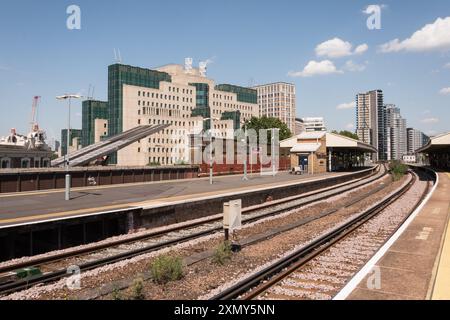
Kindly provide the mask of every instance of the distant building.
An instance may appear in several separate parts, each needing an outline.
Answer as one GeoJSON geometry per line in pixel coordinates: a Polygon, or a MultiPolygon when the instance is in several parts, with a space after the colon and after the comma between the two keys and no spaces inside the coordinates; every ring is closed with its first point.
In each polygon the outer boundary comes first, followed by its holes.
{"type": "Polygon", "coordinates": [[[0,137],[0,169],[19,168],[34,168],[49,167],[50,165],[51,157],[53,153],[49,145],[45,141],[46,136],[44,131],[40,130],[37,128],[27,135],[18,134],[15,129],[11,129],[10,135],[4,137],[0,137]]]}
{"type": "Polygon", "coordinates": [[[84,146],[88,146],[97,142],[101,141],[102,137],[107,136],[108,134],[108,103],[103,101],[91,100],[85,100],[82,104],[82,137],[81,144],[84,146]]]}
{"type": "Polygon", "coordinates": [[[402,160],[403,156],[407,154],[407,139],[406,120],[401,116],[400,109],[394,105],[388,103],[385,107],[386,123],[386,132],[387,160],[402,160]]]}
{"type": "Polygon", "coordinates": [[[407,128],[407,150],[408,154],[415,154],[417,150],[427,144],[430,139],[429,137],[419,130],[412,128],[407,128]]]}
{"type": "Polygon", "coordinates": [[[259,115],[259,107],[257,103],[257,90],[229,84],[215,84],[213,80],[206,77],[206,68],[203,64],[196,68],[192,67],[192,59],[186,59],[185,65],[171,64],[154,69],[149,69],[120,64],[113,64],[108,67],[108,102],[86,100],[83,104],[83,127],[86,131],[83,136],[83,142],[86,146],[100,139],[104,135],[113,136],[140,125],[171,124],[168,128],[138,141],[111,155],[109,163],[130,166],[156,163],[167,165],[190,161],[188,133],[198,133],[210,129],[210,119],[213,118],[214,137],[226,138],[227,132],[240,128],[243,122],[259,115]]]}
{"type": "MultiPolygon", "coordinates": [[[[82,147],[81,141],[82,137],[82,130],[78,129],[71,129],[70,132],[69,153],[70,155],[70,153],[79,149],[82,147]]],[[[63,129],[62,131],[61,129],[61,156],[65,156],[67,153],[67,129],[63,129]]]]}
{"type": "Polygon", "coordinates": [[[282,82],[277,82],[268,84],[260,85],[254,87],[257,91],[258,96],[259,116],[273,117],[279,119],[286,124],[292,133],[295,133],[296,106],[296,90],[294,84],[282,82]]]}
{"type": "Polygon", "coordinates": [[[356,132],[361,142],[367,143],[378,149],[378,154],[373,158],[376,160],[387,160],[387,152],[386,129],[385,121],[386,121],[385,107],[383,101],[383,94],[382,90],[375,90],[364,93],[360,93],[356,95],[356,132]]]}
{"type": "Polygon", "coordinates": [[[297,131],[299,132],[295,134],[298,134],[304,132],[326,131],[327,130],[325,124],[324,118],[322,117],[307,117],[303,118],[297,118],[296,121],[296,133],[297,131]]]}
{"type": "Polygon", "coordinates": [[[417,162],[417,158],[415,154],[411,154],[413,155],[403,155],[402,160],[404,161],[402,162],[409,163],[415,163],[417,162]]]}

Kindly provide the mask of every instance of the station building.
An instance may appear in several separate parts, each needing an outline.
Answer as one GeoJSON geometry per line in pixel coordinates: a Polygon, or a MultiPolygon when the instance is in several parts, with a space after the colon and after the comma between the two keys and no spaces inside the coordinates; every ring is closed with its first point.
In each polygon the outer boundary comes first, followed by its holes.
{"type": "Polygon", "coordinates": [[[450,132],[449,132],[431,138],[429,142],[424,146],[416,151],[416,153],[420,153],[425,155],[427,163],[434,168],[449,171],[450,169],[450,132]]]}
{"type": "Polygon", "coordinates": [[[228,84],[215,84],[213,80],[206,77],[206,68],[194,68],[188,62],[186,65],[171,64],[160,67],[153,70],[121,64],[110,65],[108,69],[108,102],[84,102],[83,107],[83,130],[87,129],[83,140],[90,144],[101,138],[102,129],[107,129],[107,135],[113,136],[140,125],[171,124],[168,128],[130,145],[111,156],[111,163],[126,166],[139,166],[151,163],[166,165],[188,163],[190,154],[188,136],[209,129],[211,117],[213,119],[214,135],[225,138],[227,133],[240,127],[243,122],[259,116],[259,107],[257,103],[257,90],[228,84]],[[106,117],[102,111],[107,108],[106,117]]]}
{"type": "Polygon", "coordinates": [[[352,168],[367,165],[367,155],[375,153],[378,151],[371,145],[348,137],[332,133],[322,132],[305,132],[280,142],[280,152],[284,152],[288,151],[290,155],[291,168],[298,167],[303,171],[311,174],[353,169],[352,168]]]}

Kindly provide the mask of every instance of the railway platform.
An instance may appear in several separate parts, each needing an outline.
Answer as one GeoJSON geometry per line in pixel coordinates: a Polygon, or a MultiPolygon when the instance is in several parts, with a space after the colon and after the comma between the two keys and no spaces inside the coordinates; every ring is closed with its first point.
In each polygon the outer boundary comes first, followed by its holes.
{"type": "Polygon", "coordinates": [[[410,217],[403,226],[404,230],[400,229],[340,293],[337,299],[360,300],[429,300],[450,299],[450,227],[449,223],[450,213],[450,173],[440,172],[437,186],[424,206],[410,217]]]}
{"type": "Polygon", "coordinates": [[[70,201],[64,201],[64,190],[54,190],[5,194],[0,195],[0,228],[28,223],[73,217],[81,215],[143,207],[165,206],[197,198],[212,198],[227,194],[253,191],[257,189],[271,188],[291,185],[296,183],[317,181],[350,174],[347,172],[318,174],[314,175],[292,175],[285,172],[281,172],[274,176],[262,176],[258,174],[251,175],[248,181],[242,181],[242,175],[214,177],[214,183],[210,186],[208,178],[201,178],[121,185],[113,185],[98,187],[77,188],[72,190],[70,201]]]}

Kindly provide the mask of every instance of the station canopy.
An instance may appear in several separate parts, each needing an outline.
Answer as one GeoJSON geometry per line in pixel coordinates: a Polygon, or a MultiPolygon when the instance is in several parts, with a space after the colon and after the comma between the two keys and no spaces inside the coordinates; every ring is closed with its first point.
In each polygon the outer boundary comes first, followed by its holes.
{"type": "Polygon", "coordinates": [[[440,152],[450,152],[450,132],[449,132],[431,138],[429,142],[424,146],[416,150],[417,153],[421,153],[440,152]]]}
{"type": "Polygon", "coordinates": [[[376,153],[377,149],[371,145],[342,135],[320,131],[315,132],[305,132],[280,142],[280,148],[290,148],[291,153],[312,152],[317,151],[320,146],[320,140],[325,136],[326,145],[327,149],[347,151],[356,151],[368,153],[376,153]]]}
{"type": "Polygon", "coordinates": [[[377,148],[376,148],[369,144],[348,137],[333,133],[326,133],[326,140],[327,148],[338,149],[350,149],[363,152],[370,153],[374,153],[378,152],[377,148]]]}

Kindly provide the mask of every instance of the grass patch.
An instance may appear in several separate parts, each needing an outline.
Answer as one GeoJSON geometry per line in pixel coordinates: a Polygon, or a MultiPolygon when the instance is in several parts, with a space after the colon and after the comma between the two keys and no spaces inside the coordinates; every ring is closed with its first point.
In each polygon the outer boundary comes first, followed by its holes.
{"type": "Polygon", "coordinates": [[[214,263],[222,265],[231,260],[232,252],[231,248],[231,244],[229,241],[226,241],[222,242],[215,248],[214,253],[212,258],[214,263]]]}
{"type": "Polygon", "coordinates": [[[144,282],[142,278],[138,278],[134,280],[131,289],[131,298],[135,300],[144,300],[145,298],[145,296],[143,292],[144,286],[144,282]]]}
{"type": "Polygon", "coordinates": [[[176,257],[165,255],[163,255],[156,258],[154,262],[152,263],[150,268],[152,275],[153,281],[159,284],[164,284],[170,281],[175,281],[181,279],[183,276],[183,268],[182,261],[180,257],[176,257]]]}
{"type": "Polygon", "coordinates": [[[404,164],[397,160],[393,161],[392,160],[389,164],[389,170],[390,170],[394,181],[397,181],[401,179],[405,174],[408,170],[408,167],[404,164]]]}
{"type": "Polygon", "coordinates": [[[112,294],[112,299],[115,300],[121,300],[123,299],[120,289],[116,287],[114,287],[112,294]]]}

